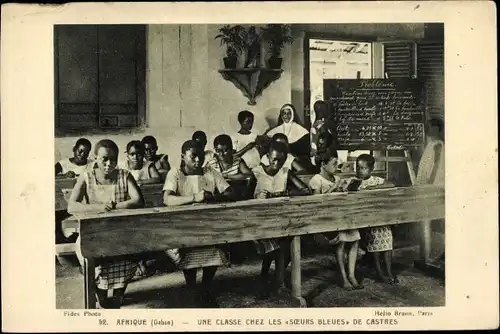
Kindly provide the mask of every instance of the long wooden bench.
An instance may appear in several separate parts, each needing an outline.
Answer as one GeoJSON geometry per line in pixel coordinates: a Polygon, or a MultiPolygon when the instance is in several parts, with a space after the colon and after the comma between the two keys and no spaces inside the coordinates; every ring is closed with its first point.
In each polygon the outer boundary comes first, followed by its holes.
{"type": "Polygon", "coordinates": [[[445,218],[444,189],[436,186],[416,186],[411,187],[384,189],[351,193],[340,193],[290,198],[281,198],[262,200],[250,200],[232,203],[218,204],[205,204],[174,207],[163,207],[90,214],[78,214],[64,221],[62,226],[80,232],[82,253],[85,258],[85,308],[96,308],[95,283],[95,260],[109,257],[136,254],[167,249],[222,244],[269,238],[292,236],[291,252],[292,294],[300,306],[306,306],[301,294],[300,245],[300,236],[309,234],[375,226],[445,218]]]}

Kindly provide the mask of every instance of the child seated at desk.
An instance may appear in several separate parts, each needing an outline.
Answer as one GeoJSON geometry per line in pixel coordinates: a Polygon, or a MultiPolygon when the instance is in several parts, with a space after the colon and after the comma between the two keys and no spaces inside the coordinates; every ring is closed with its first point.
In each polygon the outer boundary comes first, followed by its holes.
{"type": "MultiPolygon", "coordinates": [[[[367,252],[373,253],[377,278],[383,282],[386,282],[392,285],[398,284],[399,282],[398,278],[392,273],[392,260],[393,238],[391,228],[390,226],[377,226],[369,229],[367,236],[367,252]],[[385,274],[381,267],[381,262],[380,255],[382,254],[385,264],[385,274]]],[[[362,181],[358,189],[361,190],[376,189],[394,187],[391,183],[386,182],[383,178],[377,177],[372,175],[375,163],[374,157],[368,154],[360,154],[356,160],[356,173],[358,178],[362,180],[362,181]]]]}
{"type": "MultiPolygon", "coordinates": [[[[275,142],[279,142],[284,144],[285,145],[287,150],[286,157],[283,167],[285,167],[296,172],[301,172],[306,170],[299,164],[299,163],[292,154],[289,153],[289,144],[288,139],[286,135],[282,133],[277,133],[271,138],[271,143],[275,142]]],[[[261,158],[261,163],[265,165],[269,165],[269,160],[268,153],[261,158]]]]}
{"type": "MultiPolygon", "coordinates": [[[[101,140],[96,145],[95,150],[96,162],[93,167],[88,169],[80,175],[74,187],[68,205],[68,213],[87,212],[104,212],[117,209],[138,208],[144,207],[144,200],[140,190],[131,174],[126,170],[116,168],[118,157],[118,147],[112,140],[101,140]]],[[[108,261],[97,266],[95,272],[96,276],[97,292],[99,303],[102,308],[120,308],[127,285],[136,273],[137,265],[136,261],[120,260],[118,261],[108,261]]],[[[80,238],[78,238],[76,252],[81,265],[83,266],[83,258],[80,247],[80,238]]]]}
{"type": "Polygon", "coordinates": [[[205,166],[208,162],[208,161],[212,160],[215,156],[214,152],[210,150],[205,150],[207,143],[208,143],[207,138],[205,132],[198,130],[200,131],[195,131],[192,136],[192,140],[196,141],[201,147],[203,151],[204,149],[205,161],[204,159],[203,166],[205,166]]]}
{"type": "Polygon", "coordinates": [[[215,156],[206,163],[206,166],[214,169],[223,175],[226,179],[237,180],[245,179],[253,174],[243,159],[236,156],[233,152],[233,146],[232,139],[227,135],[223,134],[216,137],[214,141],[215,156]]]}
{"type": "Polygon", "coordinates": [[[83,173],[87,167],[90,162],[89,160],[89,156],[92,146],[89,140],[83,138],[79,138],[73,148],[73,157],[66,159],[61,160],[55,164],[55,175],[60,177],[73,178],[83,173]]]}
{"type": "Polygon", "coordinates": [[[170,165],[168,159],[168,154],[157,154],[158,149],[157,140],[152,136],[145,136],[142,140],[144,147],[144,151],[146,160],[150,162],[154,163],[155,166],[159,174],[165,175],[170,169],[170,165]]]}
{"type": "Polygon", "coordinates": [[[160,182],[160,175],[153,161],[149,159],[145,161],[145,146],[140,140],[135,140],[128,143],[126,150],[127,158],[126,165],[124,169],[128,170],[133,176],[138,185],[156,183],[160,182]]]}
{"type": "MultiPolygon", "coordinates": [[[[358,250],[358,246],[360,238],[360,232],[356,229],[337,232],[339,233],[329,241],[326,234],[317,235],[315,239],[321,238],[325,238],[330,245],[336,245],[336,259],[341,275],[343,288],[347,290],[360,289],[364,287],[355,279],[355,273],[358,250]],[[344,249],[349,246],[348,257],[348,274],[346,274],[345,265],[345,256],[344,249]]],[[[309,187],[314,194],[322,194],[340,191],[345,191],[348,189],[342,189],[340,178],[335,176],[338,171],[338,155],[336,150],[329,149],[316,156],[316,162],[320,167],[320,173],[313,176],[309,182],[309,187]]]]}
{"type": "MultiPolygon", "coordinates": [[[[279,141],[271,142],[267,156],[269,161],[268,165],[260,165],[252,170],[254,175],[256,184],[254,194],[254,198],[261,199],[298,195],[309,195],[310,192],[307,186],[293,174],[289,167],[285,166],[287,156],[288,148],[286,144],[279,141]]],[[[271,290],[275,290],[279,292],[284,287],[284,278],[285,270],[290,260],[289,247],[290,241],[286,238],[282,239],[268,239],[255,241],[258,253],[264,256],[261,271],[261,279],[262,287],[258,297],[262,299],[268,297],[271,290]],[[270,289],[267,282],[270,266],[273,260],[275,261],[275,270],[276,274],[275,279],[274,286],[270,289]]]]}
{"type": "MultiPolygon", "coordinates": [[[[164,193],[163,197],[165,205],[173,206],[224,200],[233,198],[233,191],[222,175],[211,167],[202,167],[205,159],[203,148],[194,139],[184,142],[181,149],[181,164],[180,168],[171,169],[167,175],[163,189],[164,193]]],[[[218,267],[229,263],[223,251],[218,246],[208,246],[206,247],[192,247],[180,250],[181,260],[178,267],[183,270],[186,283],[191,292],[197,294],[201,301],[203,307],[218,307],[211,285],[218,267]],[[200,293],[196,293],[196,277],[198,268],[203,268],[202,289],[200,293]]]]}

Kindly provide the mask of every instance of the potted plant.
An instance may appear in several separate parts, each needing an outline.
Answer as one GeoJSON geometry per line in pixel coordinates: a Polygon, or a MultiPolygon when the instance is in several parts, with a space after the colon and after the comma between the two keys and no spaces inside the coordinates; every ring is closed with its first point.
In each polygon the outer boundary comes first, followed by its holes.
{"type": "Polygon", "coordinates": [[[240,25],[231,26],[229,25],[225,25],[219,29],[219,33],[214,39],[221,39],[221,45],[226,45],[226,57],[223,58],[224,64],[226,69],[232,68],[236,68],[238,59],[238,55],[241,54],[245,47],[245,42],[243,36],[245,29],[240,25]]]}
{"type": "Polygon", "coordinates": [[[258,32],[255,26],[250,26],[247,30],[243,30],[242,35],[244,41],[245,47],[246,56],[244,64],[244,68],[254,68],[259,66],[260,54],[260,48],[262,37],[262,32],[258,32]]]}
{"type": "Polygon", "coordinates": [[[269,24],[264,28],[262,28],[263,32],[263,37],[265,41],[269,44],[270,48],[269,50],[271,55],[268,61],[268,67],[272,69],[280,69],[282,64],[281,52],[285,44],[291,44],[293,41],[293,37],[289,34],[291,34],[291,26],[287,24],[269,24]]]}

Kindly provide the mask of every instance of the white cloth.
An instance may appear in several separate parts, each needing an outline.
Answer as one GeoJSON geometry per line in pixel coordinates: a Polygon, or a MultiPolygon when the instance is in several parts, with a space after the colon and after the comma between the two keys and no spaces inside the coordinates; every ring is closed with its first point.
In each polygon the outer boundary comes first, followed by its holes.
{"type": "Polygon", "coordinates": [[[293,112],[291,118],[288,123],[284,123],[275,127],[266,134],[271,137],[277,133],[282,133],[286,135],[290,144],[294,143],[309,133],[305,128],[295,122],[294,121],[294,114],[293,112]]]}
{"type": "Polygon", "coordinates": [[[420,160],[418,170],[416,184],[427,184],[431,183],[437,185],[444,184],[445,178],[445,150],[444,142],[440,140],[433,140],[428,143],[420,160]],[[441,150],[439,158],[437,162],[438,166],[435,166],[435,151],[439,146],[441,150]],[[436,168],[436,172],[433,180],[431,180],[432,174],[433,169],[436,168]]]}
{"type": "Polygon", "coordinates": [[[337,184],[338,184],[339,179],[335,179],[335,183],[329,180],[328,180],[321,175],[319,174],[315,174],[310,180],[308,184],[309,188],[314,192],[315,191],[319,191],[319,193],[323,194],[328,193],[330,189],[334,189],[332,188],[337,184]]]}
{"type": "Polygon", "coordinates": [[[232,141],[233,145],[233,149],[237,152],[239,151],[249,144],[255,141],[257,137],[257,133],[252,133],[245,135],[244,135],[237,132],[231,136],[232,141]]]}
{"type": "Polygon", "coordinates": [[[384,184],[385,180],[383,178],[371,175],[369,179],[363,180],[362,181],[358,189],[361,190],[365,189],[368,187],[376,186],[384,184]]]}
{"type": "Polygon", "coordinates": [[[261,161],[261,157],[259,152],[257,148],[254,147],[245,153],[242,157],[242,158],[250,169],[252,169],[260,165],[261,161]]]}
{"type": "MultiPolygon", "coordinates": [[[[292,154],[288,153],[287,158],[283,166],[284,167],[289,168],[287,169],[292,170],[292,165],[295,158],[292,154]]],[[[261,163],[267,166],[269,165],[269,159],[267,155],[267,154],[263,156],[260,161],[261,163]]]]}
{"type": "Polygon", "coordinates": [[[149,171],[150,166],[154,163],[152,162],[145,161],[143,166],[142,168],[138,170],[134,170],[130,168],[127,162],[124,164],[123,169],[125,169],[129,171],[132,175],[136,181],[149,180],[151,177],[149,171]]]}
{"type": "Polygon", "coordinates": [[[257,182],[254,194],[255,195],[263,191],[267,191],[273,193],[282,192],[286,190],[287,186],[288,174],[289,168],[283,166],[273,177],[265,172],[262,166],[258,166],[252,170],[257,182]]]}
{"type": "Polygon", "coordinates": [[[203,167],[203,175],[186,175],[178,168],[171,169],[168,173],[164,184],[163,191],[169,190],[180,196],[190,196],[204,190],[213,194],[216,189],[221,193],[222,193],[230,186],[220,173],[209,167],[203,167]]]}
{"type": "Polygon", "coordinates": [[[80,166],[76,165],[71,162],[69,158],[68,158],[58,161],[58,162],[62,168],[62,174],[66,174],[70,171],[74,172],[77,176],[81,174],[86,170],[88,166],[92,164],[92,161],[89,160],[87,164],[80,166]]]}

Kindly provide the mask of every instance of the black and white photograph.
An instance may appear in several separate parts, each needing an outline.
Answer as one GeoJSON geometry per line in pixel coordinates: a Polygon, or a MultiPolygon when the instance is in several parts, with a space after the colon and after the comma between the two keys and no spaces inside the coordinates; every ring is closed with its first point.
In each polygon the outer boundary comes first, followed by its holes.
{"type": "Polygon", "coordinates": [[[2,331],[134,332],[435,330],[499,328],[497,81],[496,16],[494,3],[483,1],[336,1],[234,2],[108,3],[70,3],[55,5],[2,4],[1,39],[2,331]]]}
{"type": "Polygon", "coordinates": [[[444,23],[337,24],[274,24],[54,25],[54,41],[56,248],[56,308],[225,308],[445,306],[445,235],[444,182],[445,176],[444,23]]]}

